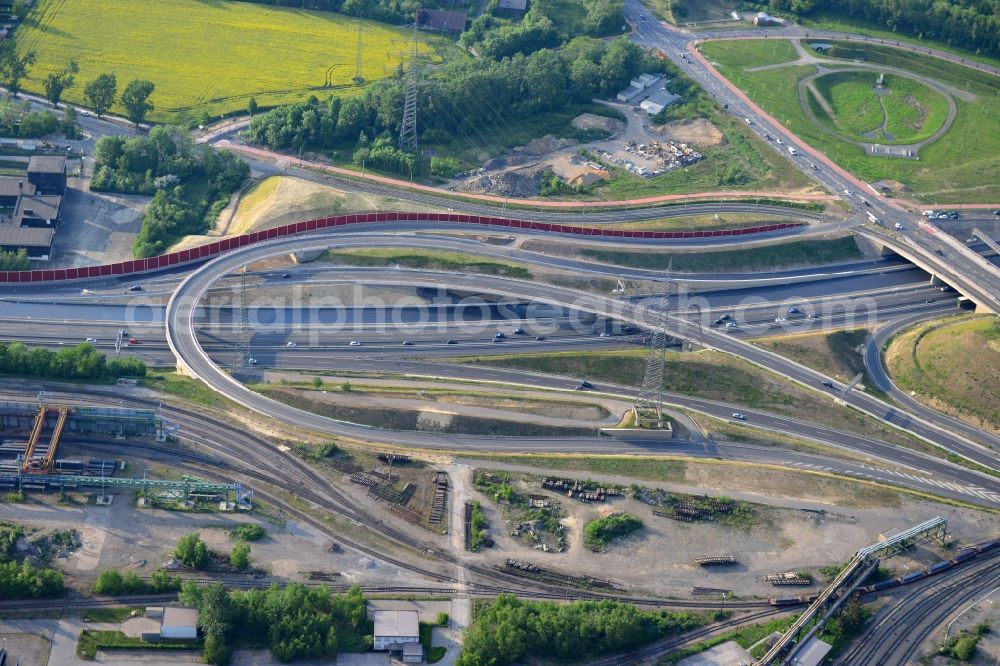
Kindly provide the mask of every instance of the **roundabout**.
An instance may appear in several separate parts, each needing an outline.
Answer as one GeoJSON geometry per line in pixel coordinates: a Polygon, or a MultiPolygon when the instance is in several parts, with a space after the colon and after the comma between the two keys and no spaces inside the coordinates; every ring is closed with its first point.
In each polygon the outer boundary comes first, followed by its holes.
{"type": "Polygon", "coordinates": [[[885,74],[886,68],[854,64],[850,67],[834,68],[820,65],[816,72],[797,81],[799,101],[806,116],[818,127],[842,140],[862,148],[868,153],[917,159],[921,149],[941,139],[950,129],[957,115],[957,107],[953,98],[943,86],[927,78],[900,71],[885,74]]]}

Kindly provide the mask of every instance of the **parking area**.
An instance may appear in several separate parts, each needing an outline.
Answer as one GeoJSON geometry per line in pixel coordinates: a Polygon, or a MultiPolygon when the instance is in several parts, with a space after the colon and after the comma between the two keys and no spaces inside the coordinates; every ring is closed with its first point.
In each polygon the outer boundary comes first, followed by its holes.
{"type": "Polygon", "coordinates": [[[46,263],[45,268],[63,268],[122,261],[132,259],[132,245],[141,227],[141,212],[150,197],[134,195],[114,195],[89,192],[88,181],[70,177],[62,205],[61,221],[54,238],[50,261],[46,263]]]}

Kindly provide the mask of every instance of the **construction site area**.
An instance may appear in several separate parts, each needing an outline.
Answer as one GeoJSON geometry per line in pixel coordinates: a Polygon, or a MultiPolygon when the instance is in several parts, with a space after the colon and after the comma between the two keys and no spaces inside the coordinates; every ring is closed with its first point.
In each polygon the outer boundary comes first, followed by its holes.
{"type": "Polygon", "coordinates": [[[547,135],[512,149],[503,156],[491,159],[478,168],[463,174],[450,183],[450,189],[512,197],[538,196],[545,174],[552,173],[566,186],[580,191],[596,187],[616,177],[615,170],[622,170],[641,177],[650,178],[692,165],[705,158],[705,149],[720,144],[724,139],[723,134],[707,120],[699,119],[668,123],[661,126],[652,126],[648,113],[639,107],[617,102],[604,102],[611,112],[621,115],[625,120],[588,113],[581,114],[570,122],[577,131],[599,136],[595,140],[583,141],[547,135]]]}

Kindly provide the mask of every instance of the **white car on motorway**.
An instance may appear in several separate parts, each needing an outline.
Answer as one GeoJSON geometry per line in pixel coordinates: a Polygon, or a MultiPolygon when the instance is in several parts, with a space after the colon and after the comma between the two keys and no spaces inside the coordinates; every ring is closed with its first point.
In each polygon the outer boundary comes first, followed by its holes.
{"type": "Polygon", "coordinates": [[[349,346],[354,347],[361,346],[361,342],[360,342],[356,340],[352,340],[351,342],[350,340],[349,346]]]}

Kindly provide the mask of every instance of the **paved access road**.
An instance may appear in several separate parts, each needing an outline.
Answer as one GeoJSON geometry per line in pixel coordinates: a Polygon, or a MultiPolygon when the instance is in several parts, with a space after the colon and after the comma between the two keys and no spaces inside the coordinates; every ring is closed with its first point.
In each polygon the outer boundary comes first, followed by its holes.
{"type": "MultiPolygon", "coordinates": [[[[1000,269],[984,261],[981,257],[902,206],[881,197],[869,195],[871,188],[791,133],[718,72],[698,51],[699,36],[661,23],[637,0],[626,0],[626,18],[638,28],[632,38],[638,43],[660,49],[683,71],[732,113],[745,120],[751,130],[764,140],[769,136],[782,139],[784,146],[771,142],[771,147],[810,178],[828,190],[840,194],[857,212],[872,213],[881,223],[864,230],[865,234],[897,251],[943,279],[988,311],[1000,314],[1000,269]]],[[[728,34],[719,34],[716,39],[730,38],[728,34]]],[[[794,38],[799,35],[789,32],[786,37],[794,38]]]]}

